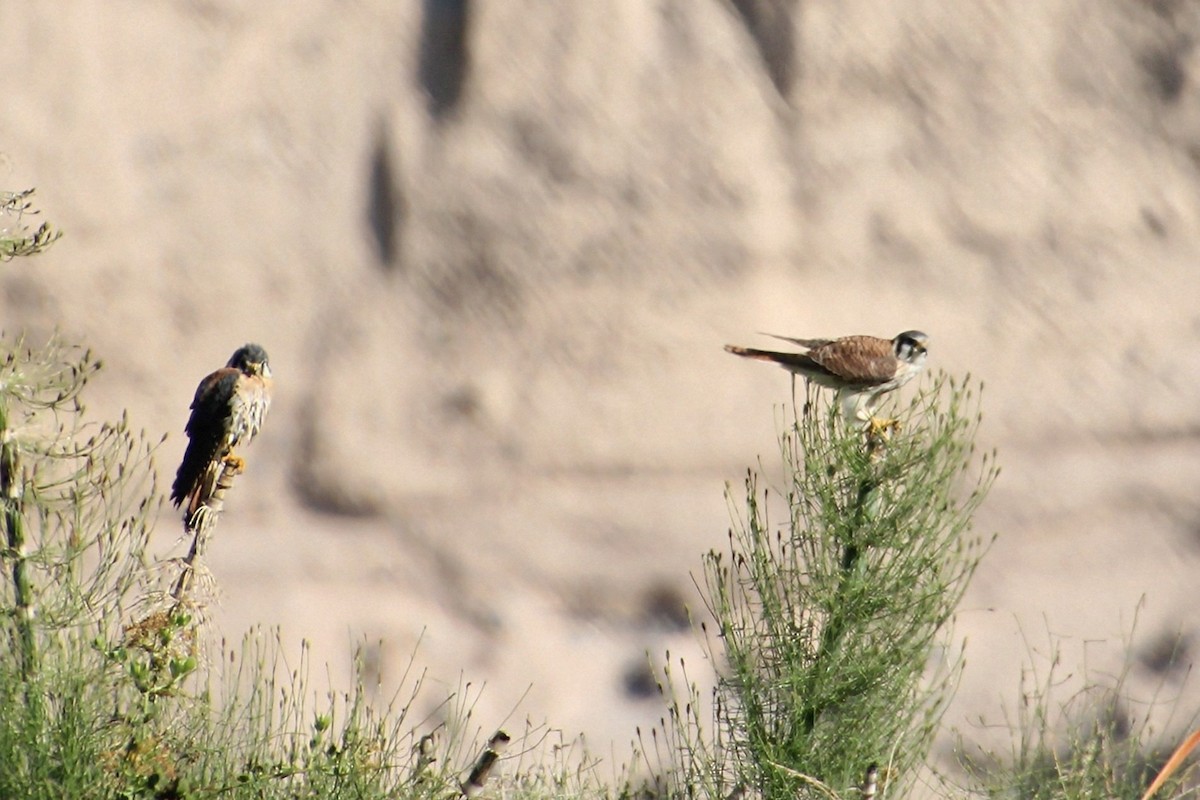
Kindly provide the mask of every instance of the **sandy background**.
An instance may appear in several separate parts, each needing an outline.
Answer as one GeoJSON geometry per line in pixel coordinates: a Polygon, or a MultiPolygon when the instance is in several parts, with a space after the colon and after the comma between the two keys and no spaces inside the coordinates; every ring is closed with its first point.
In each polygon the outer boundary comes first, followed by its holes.
{"type": "MultiPolygon", "coordinates": [[[[1064,673],[1117,671],[1130,639],[1135,681],[1174,695],[1195,654],[1200,533],[1200,346],[1200,5],[1180,0],[955,4],[909,0],[615,0],[551,3],[526,0],[0,1],[3,188],[37,187],[45,215],[68,233],[48,254],[0,270],[3,329],[41,335],[56,328],[100,352],[108,368],[93,386],[90,408],[171,436],[158,454],[165,486],[184,448],[182,429],[196,382],[246,340],[266,345],[278,381],[274,408],[226,511],[209,565],[222,590],[218,621],[230,639],[254,623],[279,624],[293,646],[305,636],[340,681],[354,641],[383,641],[373,657],[386,684],[397,681],[413,649],[437,685],[486,684],[475,713],[483,728],[528,717],[586,736],[601,753],[662,715],[658,701],[633,692],[646,652],[683,654],[703,676],[695,636],[677,624],[705,550],[724,545],[728,516],[722,486],[774,451],[777,408],[789,398],[785,374],[724,355],[723,342],[756,343],[755,330],[813,336],[923,329],[932,335],[932,365],[986,380],[985,445],[998,447],[1005,470],[978,523],[1001,534],[965,601],[957,629],[969,638],[967,673],[950,721],[961,725],[1013,703],[1029,648],[1062,636],[1064,673]],[[1167,666],[1153,656],[1182,632],[1185,657],[1167,666]]],[[[174,544],[174,520],[164,516],[158,544],[174,544]]]]}

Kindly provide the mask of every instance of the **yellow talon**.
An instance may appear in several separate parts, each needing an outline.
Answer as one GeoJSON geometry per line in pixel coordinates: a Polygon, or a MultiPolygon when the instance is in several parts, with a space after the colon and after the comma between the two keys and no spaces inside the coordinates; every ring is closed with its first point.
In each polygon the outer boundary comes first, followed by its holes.
{"type": "Polygon", "coordinates": [[[869,434],[874,437],[882,437],[886,438],[892,433],[899,433],[902,427],[901,421],[893,418],[884,418],[872,417],[868,424],[869,434]]]}
{"type": "Polygon", "coordinates": [[[246,464],[244,459],[231,452],[224,456],[223,461],[227,467],[233,470],[235,474],[241,474],[245,469],[246,464]]]}

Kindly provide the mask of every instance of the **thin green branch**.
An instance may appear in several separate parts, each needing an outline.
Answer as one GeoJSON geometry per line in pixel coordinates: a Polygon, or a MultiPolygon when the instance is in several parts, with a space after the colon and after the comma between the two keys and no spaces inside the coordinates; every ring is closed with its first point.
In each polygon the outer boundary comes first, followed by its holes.
{"type": "Polygon", "coordinates": [[[32,230],[24,223],[24,217],[40,213],[33,207],[31,199],[36,190],[29,189],[19,192],[0,192],[0,261],[7,261],[17,257],[30,256],[43,251],[59,239],[62,233],[45,221],[32,230]]]}

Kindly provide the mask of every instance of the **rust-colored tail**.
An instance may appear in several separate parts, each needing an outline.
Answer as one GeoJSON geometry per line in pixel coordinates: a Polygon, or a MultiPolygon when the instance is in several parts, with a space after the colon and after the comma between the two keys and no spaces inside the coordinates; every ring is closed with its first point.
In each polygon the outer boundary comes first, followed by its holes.
{"type": "Polygon", "coordinates": [[[731,345],[725,345],[725,350],[730,353],[747,358],[775,363],[794,371],[807,372],[824,372],[823,368],[804,353],[790,353],[747,348],[731,345]]]}

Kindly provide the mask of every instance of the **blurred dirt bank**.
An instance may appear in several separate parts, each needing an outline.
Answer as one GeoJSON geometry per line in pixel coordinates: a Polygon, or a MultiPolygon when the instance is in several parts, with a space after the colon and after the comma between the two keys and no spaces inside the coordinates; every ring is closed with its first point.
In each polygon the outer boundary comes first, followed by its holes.
{"type": "MultiPolygon", "coordinates": [[[[0,123],[6,189],[36,186],[46,214],[68,232],[49,254],[0,273],[5,330],[62,331],[101,352],[107,364],[90,406],[173,435],[159,453],[165,480],[184,448],[182,429],[195,383],[246,340],[267,346],[277,378],[276,402],[211,549],[226,634],[273,622],[345,671],[352,642],[380,640],[383,679],[396,680],[413,650],[439,681],[486,683],[476,718],[492,725],[532,686],[517,713],[586,734],[602,753],[663,713],[635,691],[643,651],[684,655],[703,674],[693,635],[676,624],[703,551],[723,545],[728,516],[722,490],[762,454],[772,464],[778,406],[789,398],[786,375],[733,360],[720,347],[762,330],[802,336],[929,331],[933,365],[986,380],[985,445],[999,447],[1005,471],[979,523],[1002,534],[966,599],[957,629],[969,637],[967,674],[951,717],[960,723],[1013,701],[1028,640],[1067,636],[1067,662],[1114,670],[1139,599],[1145,599],[1132,650],[1144,656],[1177,631],[1196,637],[1200,451],[1200,181],[1200,5],[1170,0],[970,4],[772,0],[553,3],[487,0],[235,2],[224,0],[34,2],[3,3],[5,104],[0,123]]],[[[1146,657],[1133,670],[1146,684],[1183,675],[1195,652],[1172,664],[1146,657]]]]}

